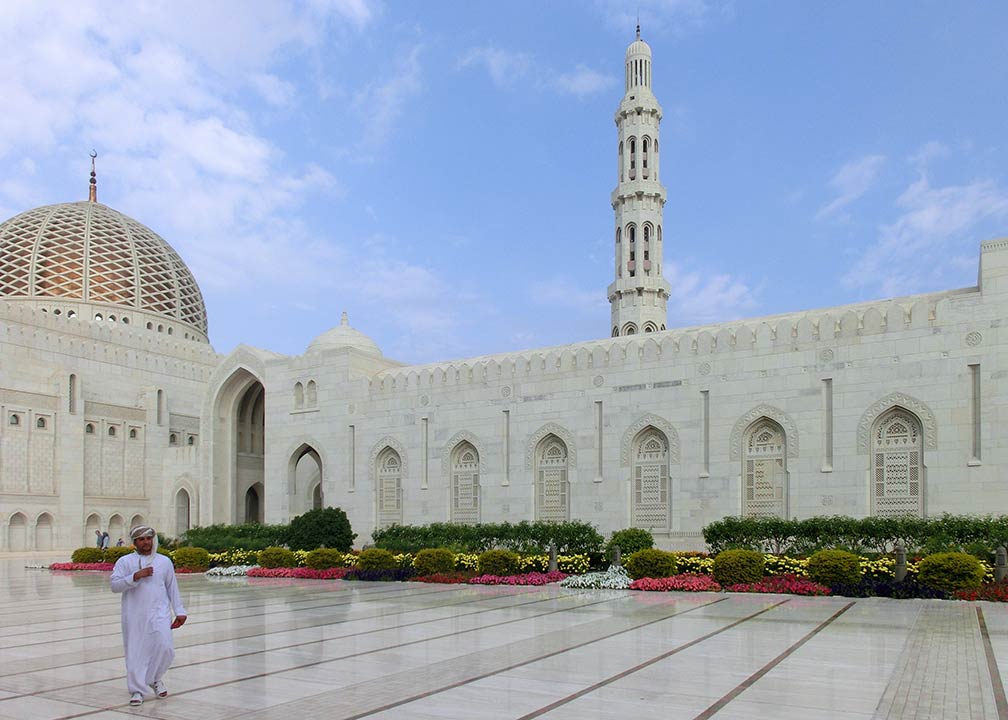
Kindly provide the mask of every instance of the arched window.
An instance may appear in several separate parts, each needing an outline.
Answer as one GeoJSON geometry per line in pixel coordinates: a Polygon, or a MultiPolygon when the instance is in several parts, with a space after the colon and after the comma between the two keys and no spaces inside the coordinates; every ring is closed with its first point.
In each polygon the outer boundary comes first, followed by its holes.
{"type": "Polygon", "coordinates": [[[188,492],[183,488],[178,490],[175,500],[176,520],[176,529],[175,531],[176,537],[179,537],[190,528],[190,497],[188,492]]]}
{"type": "Polygon", "coordinates": [[[642,140],[642,179],[649,179],[649,159],[650,139],[645,136],[642,140]]]}
{"type": "Polygon", "coordinates": [[[108,436],[111,437],[116,437],[116,427],[114,426],[109,426],[107,432],[108,436]]]}
{"type": "Polygon", "coordinates": [[[9,418],[9,425],[16,426],[20,425],[20,417],[16,414],[11,414],[9,418]]]}
{"type": "Polygon", "coordinates": [[[191,435],[187,435],[187,440],[186,442],[187,446],[194,446],[195,444],[195,436],[191,435]]]}
{"type": "Polygon", "coordinates": [[[95,321],[102,321],[103,319],[103,317],[101,313],[96,313],[94,317],[95,321]]]}
{"type": "Polygon", "coordinates": [[[129,439],[137,439],[138,435],[137,429],[133,428],[132,427],[129,431],[129,439]]]}
{"type": "Polygon", "coordinates": [[[622,229],[618,227],[616,229],[616,269],[617,277],[622,277],[622,269],[623,265],[622,260],[622,247],[621,243],[622,237],[622,229]]]}
{"type": "Polygon", "coordinates": [[[668,441],[664,434],[650,426],[640,432],[633,441],[632,508],[632,527],[667,531],[669,526],[669,464],[668,441]]]}
{"type": "Polygon", "coordinates": [[[632,224],[627,226],[627,233],[629,248],[629,258],[627,266],[629,277],[635,277],[636,265],[636,226],[632,224]]]}
{"type": "Polygon", "coordinates": [[[754,422],[743,436],[743,484],[742,515],[750,517],[787,517],[787,494],[786,437],[783,428],[774,421],[764,417],[754,422]]]}
{"type": "Polygon", "coordinates": [[[178,437],[176,433],[170,433],[169,438],[169,445],[174,446],[178,444],[178,437]]]}
{"type": "Polygon", "coordinates": [[[163,425],[166,417],[166,403],[165,394],[162,389],[157,389],[156,401],[157,425],[163,425]]]}
{"type": "Polygon", "coordinates": [[[628,142],[630,160],[628,177],[632,182],[636,177],[636,138],[631,137],[628,142]]]}
{"type": "Polygon", "coordinates": [[[908,515],[923,516],[923,499],[924,471],[922,433],[920,420],[914,414],[896,406],[880,416],[873,426],[871,445],[872,482],[871,499],[873,516],[890,517],[908,515]]]}
{"type": "Polygon", "coordinates": [[[651,267],[650,256],[651,225],[646,223],[643,227],[643,267],[645,275],[650,275],[650,265],[651,267]]]}
{"type": "Polygon", "coordinates": [[[146,325],[146,329],[151,330],[153,330],[153,323],[151,322],[147,322],[146,325]]]}
{"type": "Polygon", "coordinates": [[[612,337],[618,337],[619,335],[619,331],[618,327],[613,327],[612,332],[612,337]]]}
{"type": "Polygon", "coordinates": [[[317,387],[314,380],[309,380],[306,387],[306,405],[309,407],[315,407],[317,404],[317,387]]]}
{"type": "Polygon", "coordinates": [[[619,181],[622,182],[624,181],[624,160],[623,143],[622,140],[619,144],[618,156],[619,166],[619,181]]]}
{"type": "Polygon", "coordinates": [[[88,434],[94,434],[94,425],[91,423],[87,423],[85,426],[85,433],[88,434]]]}
{"type": "Polygon", "coordinates": [[[36,428],[41,429],[46,429],[46,420],[43,416],[36,419],[36,428]]]}
{"type": "Polygon", "coordinates": [[[628,323],[623,326],[622,332],[623,336],[633,335],[637,333],[637,326],[633,323],[628,323]]]}
{"type": "Polygon", "coordinates": [[[390,447],[386,447],[379,455],[376,460],[378,520],[378,527],[385,527],[402,522],[402,491],[401,487],[402,469],[402,463],[399,454],[390,447]]]}
{"type": "Polygon", "coordinates": [[[541,521],[556,522],[568,521],[569,515],[568,450],[562,440],[551,433],[541,440],[537,446],[535,455],[536,509],[536,519],[541,521]]]}
{"type": "Polygon", "coordinates": [[[304,405],[304,392],[303,387],[301,382],[297,382],[294,387],[294,404],[296,409],[301,409],[304,405]]]}
{"type": "Polygon", "coordinates": [[[70,374],[68,380],[68,409],[71,414],[76,414],[77,377],[76,374],[70,374]]]}
{"type": "Polygon", "coordinates": [[[452,521],[456,523],[473,524],[479,522],[479,456],[475,447],[470,442],[461,442],[453,449],[451,457],[452,489],[452,521]]]}

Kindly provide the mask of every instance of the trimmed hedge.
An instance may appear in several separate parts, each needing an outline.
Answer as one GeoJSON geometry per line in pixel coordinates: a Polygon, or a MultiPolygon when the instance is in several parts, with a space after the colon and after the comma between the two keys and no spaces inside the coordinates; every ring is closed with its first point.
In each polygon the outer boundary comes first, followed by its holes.
{"type": "Polygon", "coordinates": [[[743,584],[757,583],[764,578],[765,559],[762,553],[744,549],[733,549],[720,552],[714,559],[712,571],[715,580],[724,587],[743,584]]]}
{"type": "Polygon", "coordinates": [[[808,560],[806,571],[809,578],[818,583],[832,587],[836,585],[853,585],[859,582],[862,574],[860,557],[851,553],[840,550],[822,550],[812,555],[808,560]]]}
{"type": "Polygon", "coordinates": [[[114,546],[104,550],[104,562],[114,563],[123,556],[133,553],[135,549],[131,546],[114,546]]]}
{"type": "Polygon", "coordinates": [[[670,577],[676,574],[677,568],[676,556],[671,553],[656,549],[642,549],[631,554],[624,563],[628,575],[635,580],[643,578],[659,578],[670,577]]]}
{"type": "Polygon", "coordinates": [[[282,547],[267,547],[259,552],[257,558],[257,564],[265,568],[292,568],[298,565],[296,556],[293,551],[282,547]]]}
{"type": "Polygon", "coordinates": [[[104,561],[104,553],[102,549],[95,547],[82,547],[73,551],[71,558],[73,563],[99,563],[104,561]]]}
{"type": "Polygon", "coordinates": [[[305,566],[314,569],[320,570],[340,567],[344,567],[344,553],[334,549],[326,548],[318,548],[308,552],[305,561],[305,566]]]}
{"type": "Polygon", "coordinates": [[[478,570],[481,575],[492,575],[503,576],[512,575],[516,573],[519,567],[520,557],[517,553],[507,550],[490,550],[480,554],[478,561],[478,570]]]}
{"type": "Polygon", "coordinates": [[[202,547],[213,553],[218,553],[233,549],[253,550],[257,551],[286,544],[287,525],[268,525],[256,523],[247,523],[238,525],[228,525],[220,524],[203,527],[194,527],[185,532],[181,538],[182,544],[202,547]]]}
{"type": "Polygon", "coordinates": [[[194,547],[182,547],[175,550],[172,557],[174,563],[177,567],[184,568],[190,568],[196,570],[204,570],[208,569],[210,563],[210,559],[208,551],[202,548],[194,547]]]}
{"type": "Polygon", "coordinates": [[[312,510],[293,519],[282,535],[286,545],[293,550],[313,550],[320,547],[333,548],[344,552],[349,551],[357,535],[352,532],[351,525],[344,511],[339,508],[328,507],[312,510]]]}
{"type": "Polygon", "coordinates": [[[378,570],[391,570],[399,568],[399,564],[392,553],[387,550],[379,548],[369,548],[361,552],[358,558],[358,568],[363,571],[378,570]]]}
{"type": "Polygon", "coordinates": [[[922,559],[917,565],[917,579],[919,583],[948,592],[971,590],[979,588],[984,577],[985,571],[983,567],[975,557],[965,553],[949,552],[930,555],[922,559]]]}
{"type": "Polygon", "coordinates": [[[540,554],[548,552],[551,540],[555,542],[559,554],[585,554],[601,552],[604,539],[593,525],[587,522],[573,521],[559,523],[522,521],[518,523],[490,523],[472,524],[434,523],[427,525],[395,525],[375,530],[372,534],[375,546],[395,552],[415,552],[428,548],[448,548],[456,552],[482,552],[493,549],[505,549],[524,554],[540,554]]]}
{"type": "Polygon", "coordinates": [[[898,542],[910,553],[953,549],[967,551],[988,557],[998,545],[1008,544],[1008,516],[960,516],[946,514],[935,518],[900,517],[896,518],[869,517],[857,519],[845,516],[821,516],[801,520],[727,517],[703,527],[703,536],[712,553],[734,548],[756,549],[777,554],[807,555],[821,549],[844,548],[854,552],[890,553],[898,542]]]}
{"type": "Polygon", "coordinates": [[[605,547],[605,556],[611,560],[614,546],[619,546],[622,556],[627,557],[641,550],[646,550],[654,547],[654,539],[652,533],[646,530],[638,528],[627,528],[613,533],[605,547]]]}

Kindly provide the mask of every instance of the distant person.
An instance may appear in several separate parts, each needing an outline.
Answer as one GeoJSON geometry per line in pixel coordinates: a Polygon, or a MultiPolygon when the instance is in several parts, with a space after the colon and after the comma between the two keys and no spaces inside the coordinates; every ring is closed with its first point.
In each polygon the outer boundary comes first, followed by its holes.
{"type": "Polygon", "coordinates": [[[96,541],[96,547],[100,549],[103,545],[103,540],[102,531],[95,529],[96,541]]]}
{"type": "Polygon", "coordinates": [[[116,547],[120,547],[124,546],[124,541],[122,537],[121,537],[117,540],[116,547]]]}
{"type": "Polygon", "coordinates": [[[103,550],[107,550],[110,545],[110,537],[108,532],[103,532],[101,536],[101,542],[100,546],[103,550]]]}
{"type": "Polygon", "coordinates": [[[143,704],[145,694],[150,691],[159,698],[165,698],[168,693],[162,678],[174,659],[174,647],[171,631],[186,623],[187,612],[182,602],[171,559],[156,552],[156,533],[151,527],[135,526],[130,533],[135,551],[122,557],[116,562],[110,579],[111,591],[122,594],[121,621],[127,673],[127,687],[131,695],[129,705],[136,706],[143,704]]]}

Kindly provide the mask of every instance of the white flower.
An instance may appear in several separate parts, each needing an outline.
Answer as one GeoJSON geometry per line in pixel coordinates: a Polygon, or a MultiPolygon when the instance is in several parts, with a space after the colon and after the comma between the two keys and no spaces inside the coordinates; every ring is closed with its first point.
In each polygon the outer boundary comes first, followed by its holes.
{"type": "Polygon", "coordinates": [[[625,589],[629,588],[631,581],[625,570],[622,566],[610,566],[606,572],[595,572],[582,575],[568,577],[559,583],[562,587],[581,589],[625,589]]]}
{"type": "Polygon", "coordinates": [[[205,574],[208,577],[233,577],[246,576],[249,569],[259,566],[256,565],[234,565],[230,566],[220,566],[209,569],[205,574]]]}

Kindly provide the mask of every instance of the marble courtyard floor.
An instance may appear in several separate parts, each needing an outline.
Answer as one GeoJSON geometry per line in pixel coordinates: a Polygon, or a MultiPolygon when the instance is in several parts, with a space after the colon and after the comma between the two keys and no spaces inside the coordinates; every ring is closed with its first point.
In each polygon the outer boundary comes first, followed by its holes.
{"type": "Polygon", "coordinates": [[[119,620],[119,599],[107,589],[107,573],[60,573],[23,569],[24,560],[0,559],[0,719],[22,720],[156,718],[167,720],[394,718],[545,718],[556,720],[641,717],[741,719],[1008,718],[999,667],[1008,667],[1008,606],[985,603],[612,591],[328,581],[179,578],[191,619],[176,635],[176,660],[166,679],[171,696],[131,709],[127,704],[119,620]]]}

